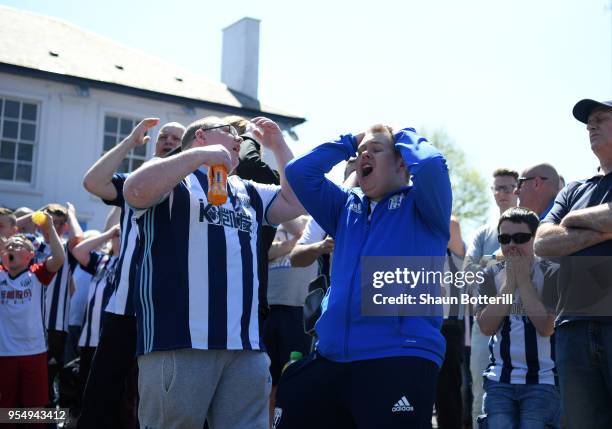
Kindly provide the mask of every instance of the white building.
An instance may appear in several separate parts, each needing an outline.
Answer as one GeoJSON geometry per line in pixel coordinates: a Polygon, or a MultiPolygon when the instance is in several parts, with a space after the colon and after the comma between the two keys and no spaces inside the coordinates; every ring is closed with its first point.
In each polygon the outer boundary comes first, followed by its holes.
{"type": "MultiPolygon", "coordinates": [[[[257,98],[259,21],[246,17],[224,30],[223,79],[231,87],[180,69],[163,61],[57,19],[11,8],[0,6],[0,205],[12,208],[27,206],[35,209],[49,202],[71,202],[76,206],[80,222],[87,228],[102,229],[108,208],[82,188],[82,177],[87,170],[104,152],[123,139],[140,119],[147,117],[159,117],[162,123],[176,121],[186,125],[203,116],[236,114],[248,117],[264,115],[276,121],[287,131],[304,122],[304,118],[262,104],[257,98]]],[[[132,152],[122,167],[124,171],[131,171],[151,156],[154,144],[149,144],[132,152]]],[[[158,131],[156,127],[149,135],[155,137],[158,131]]]]}

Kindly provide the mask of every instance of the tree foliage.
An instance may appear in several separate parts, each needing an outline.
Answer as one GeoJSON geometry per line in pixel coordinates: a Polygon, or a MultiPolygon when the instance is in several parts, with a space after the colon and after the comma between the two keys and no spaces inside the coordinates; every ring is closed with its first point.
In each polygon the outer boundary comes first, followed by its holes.
{"type": "Polygon", "coordinates": [[[469,163],[465,153],[449,136],[444,129],[437,129],[432,131],[422,133],[432,144],[442,152],[447,161],[453,194],[453,214],[458,217],[462,225],[466,222],[469,230],[487,222],[490,200],[489,193],[487,189],[487,182],[480,172],[469,163]]]}

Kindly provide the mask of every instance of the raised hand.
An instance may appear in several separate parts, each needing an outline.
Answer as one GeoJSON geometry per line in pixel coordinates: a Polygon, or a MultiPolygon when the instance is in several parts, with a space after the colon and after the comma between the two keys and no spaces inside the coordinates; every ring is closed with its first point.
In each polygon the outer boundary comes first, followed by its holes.
{"type": "Polygon", "coordinates": [[[271,150],[273,150],[280,145],[285,143],[280,127],[275,122],[268,118],[264,117],[255,117],[251,122],[257,127],[252,130],[253,134],[261,143],[265,147],[271,150]]]}
{"type": "Polygon", "coordinates": [[[134,147],[146,144],[150,139],[150,137],[145,135],[148,130],[158,124],[160,120],[157,118],[145,118],[133,129],[129,136],[129,139],[132,143],[134,147]]]}
{"type": "Polygon", "coordinates": [[[111,239],[116,237],[120,237],[120,226],[119,224],[115,224],[109,231],[109,238],[111,239]]]}
{"type": "Polygon", "coordinates": [[[75,206],[71,203],[70,202],[66,202],[66,205],[69,216],[76,216],[76,210],[75,206]]]}

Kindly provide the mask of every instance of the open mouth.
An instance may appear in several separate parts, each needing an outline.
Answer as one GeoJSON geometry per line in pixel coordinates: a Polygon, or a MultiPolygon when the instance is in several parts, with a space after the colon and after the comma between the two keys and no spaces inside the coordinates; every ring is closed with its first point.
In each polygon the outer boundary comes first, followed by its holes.
{"type": "Polygon", "coordinates": [[[165,146],[162,150],[162,151],[164,155],[170,153],[174,148],[171,146],[165,146]]]}
{"type": "Polygon", "coordinates": [[[362,164],[361,171],[361,176],[365,178],[371,174],[373,170],[373,166],[370,164],[362,164]]]}
{"type": "Polygon", "coordinates": [[[8,255],[8,259],[10,262],[14,262],[15,259],[14,254],[10,253],[8,255]]]}

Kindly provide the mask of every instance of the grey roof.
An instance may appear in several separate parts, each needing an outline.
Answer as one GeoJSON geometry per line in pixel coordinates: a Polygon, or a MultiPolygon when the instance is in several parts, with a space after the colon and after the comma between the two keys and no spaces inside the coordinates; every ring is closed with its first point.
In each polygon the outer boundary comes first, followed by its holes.
{"type": "Polygon", "coordinates": [[[15,66],[8,68],[18,71],[23,69],[37,71],[37,75],[51,78],[66,77],[79,78],[85,82],[105,84],[104,88],[120,90],[126,88],[139,91],[141,95],[177,97],[195,105],[202,103],[213,104],[220,108],[229,107],[228,111],[245,111],[259,112],[281,119],[291,125],[302,123],[305,119],[285,111],[263,104],[251,97],[230,89],[225,85],[202,76],[179,68],[162,60],[58,19],[0,5],[0,64],[15,66]]]}

